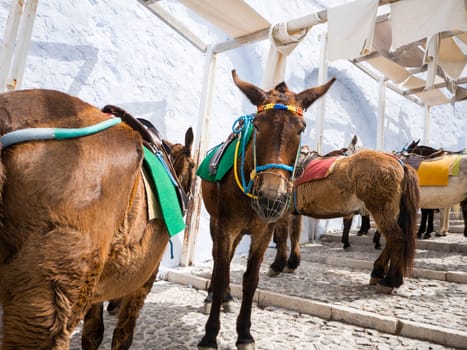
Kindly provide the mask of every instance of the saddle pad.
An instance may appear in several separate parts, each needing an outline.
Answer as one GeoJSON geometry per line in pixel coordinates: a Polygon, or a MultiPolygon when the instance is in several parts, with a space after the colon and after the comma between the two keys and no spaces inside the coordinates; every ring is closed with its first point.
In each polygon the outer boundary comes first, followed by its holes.
{"type": "Polygon", "coordinates": [[[295,184],[298,185],[311,181],[326,178],[332,171],[332,167],[334,163],[339,157],[328,157],[324,158],[319,158],[311,160],[304,170],[302,175],[295,179],[295,184]]]}
{"type": "Polygon", "coordinates": [[[149,150],[144,146],[144,160],[143,164],[146,168],[156,192],[161,213],[164,220],[170,237],[175,235],[185,229],[185,223],[175,187],[164,166],[158,158],[149,150]]]}
{"type": "Polygon", "coordinates": [[[151,185],[150,175],[148,174],[148,170],[144,167],[142,167],[141,172],[147,199],[147,212],[149,220],[152,220],[158,218],[163,218],[160,207],[157,200],[156,195],[151,185]]]}
{"type": "Polygon", "coordinates": [[[418,173],[419,183],[420,186],[448,186],[448,178],[450,174],[455,176],[459,174],[460,155],[449,155],[438,158],[434,158],[433,160],[424,160],[420,165],[417,172],[418,173]]]}
{"type": "MultiPolygon", "coordinates": [[[[212,182],[221,181],[226,174],[226,173],[230,171],[233,166],[234,159],[235,155],[235,151],[237,140],[235,139],[226,149],[222,155],[222,158],[220,159],[216,174],[214,175],[209,172],[209,167],[210,161],[216,151],[223,144],[220,144],[211,149],[201,163],[195,174],[204,180],[212,182]]],[[[252,125],[248,130],[246,136],[246,143],[250,140],[253,128],[252,125]]],[[[240,148],[241,151],[243,144],[243,136],[242,138],[240,148]]]]}

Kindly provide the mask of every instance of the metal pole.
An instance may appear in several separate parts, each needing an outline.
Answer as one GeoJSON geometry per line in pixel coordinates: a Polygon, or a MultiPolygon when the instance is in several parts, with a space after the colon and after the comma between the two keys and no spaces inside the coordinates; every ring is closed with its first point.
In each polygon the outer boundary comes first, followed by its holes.
{"type": "MultiPolygon", "coordinates": [[[[201,101],[199,113],[196,137],[195,138],[196,152],[194,156],[195,166],[196,170],[207,151],[207,147],[209,143],[209,126],[212,102],[213,88],[215,79],[216,67],[216,60],[217,56],[213,53],[213,46],[208,46],[205,63],[201,101]]],[[[191,191],[193,197],[188,208],[186,221],[188,224],[185,230],[184,239],[181,256],[181,266],[189,266],[193,264],[194,248],[196,243],[199,226],[199,219],[202,206],[201,189],[201,179],[195,176],[191,191]]]]}
{"type": "MultiPolygon", "coordinates": [[[[322,32],[319,36],[319,40],[321,41],[321,45],[319,63],[318,81],[318,85],[322,85],[326,82],[328,74],[327,55],[327,33],[322,32]]],[[[317,110],[316,133],[316,138],[317,144],[316,149],[318,153],[322,153],[323,138],[324,120],[325,108],[326,94],[317,101],[317,110]]]]}
{"type": "MultiPolygon", "coordinates": [[[[327,33],[323,32],[319,34],[319,39],[321,43],[319,63],[318,80],[318,85],[324,84],[327,80],[328,73],[327,56],[327,33]]],[[[317,105],[316,136],[316,143],[317,141],[316,149],[318,153],[322,153],[324,123],[325,105],[326,94],[317,101],[317,105]]],[[[311,218],[306,218],[304,228],[308,233],[308,240],[312,242],[319,240],[319,219],[311,218]]]]}
{"type": "Polygon", "coordinates": [[[25,3],[24,10],[19,29],[16,51],[14,58],[7,85],[8,90],[20,89],[21,88],[27,56],[31,40],[33,26],[35,19],[39,0],[30,0],[25,3]]]}
{"type": "Polygon", "coordinates": [[[385,108],[385,78],[381,76],[378,80],[379,93],[378,94],[378,107],[377,126],[376,145],[376,149],[381,151],[384,150],[384,140],[385,108]]]}
{"type": "Polygon", "coordinates": [[[425,125],[422,142],[423,144],[428,145],[430,144],[430,140],[431,124],[430,110],[430,106],[426,105],[425,106],[425,125]]]}
{"type": "Polygon", "coordinates": [[[6,91],[7,89],[8,78],[10,73],[11,64],[13,59],[15,49],[16,39],[18,31],[20,21],[23,10],[23,5],[22,1],[18,1],[12,0],[10,4],[10,8],[9,13],[7,20],[2,48],[0,52],[0,91],[6,91]]]}

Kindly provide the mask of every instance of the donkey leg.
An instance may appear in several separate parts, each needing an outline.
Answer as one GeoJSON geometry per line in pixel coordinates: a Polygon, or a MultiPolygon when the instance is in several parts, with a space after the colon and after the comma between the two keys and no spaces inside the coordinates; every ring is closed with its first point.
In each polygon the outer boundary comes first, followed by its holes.
{"type": "Polygon", "coordinates": [[[467,237],[467,199],[463,200],[465,201],[462,201],[460,205],[461,205],[464,221],[464,236],[467,237]]]}
{"type": "Polygon", "coordinates": [[[220,328],[220,312],[224,296],[230,283],[230,259],[233,254],[233,250],[228,228],[224,227],[222,231],[218,229],[219,226],[216,218],[211,216],[210,228],[213,241],[212,253],[214,262],[213,271],[211,278],[211,283],[212,301],[208,318],[205,327],[205,334],[198,344],[198,350],[212,350],[217,349],[217,338],[220,328]]]}
{"type": "Polygon", "coordinates": [[[361,215],[361,226],[359,232],[358,230],[358,235],[367,235],[369,231],[371,226],[370,221],[370,216],[368,215],[361,215]]]}
{"type": "MultiPolygon", "coordinates": [[[[423,235],[426,231],[426,225],[427,217],[429,214],[431,209],[427,209],[421,208],[421,215],[420,224],[417,232],[417,236],[418,238],[422,238],[423,235]]],[[[428,231],[431,232],[433,231],[428,231]]]]}
{"type": "Polygon", "coordinates": [[[449,228],[449,223],[450,209],[449,207],[447,208],[440,208],[440,225],[439,232],[435,233],[435,236],[440,237],[446,236],[448,232],[449,228]]]}
{"type": "MultiPolygon", "coordinates": [[[[225,294],[223,299],[222,308],[225,313],[230,313],[234,312],[234,299],[231,293],[230,286],[228,286],[225,294]]],[[[212,299],[213,295],[211,286],[212,281],[208,288],[208,294],[204,301],[204,305],[203,312],[205,314],[209,314],[211,309],[212,303],[212,299]]]]}
{"type": "Polygon", "coordinates": [[[289,273],[293,273],[299,265],[301,260],[300,243],[301,226],[302,220],[302,215],[295,215],[291,214],[289,217],[289,224],[291,247],[291,251],[288,259],[286,268],[284,268],[284,272],[289,273]]]}
{"type": "Polygon", "coordinates": [[[389,269],[382,280],[378,283],[379,289],[378,287],[377,292],[387,293],[391,293],[393,290],[393,288],[398,288],[403,282],[403,266],[404,262],[403,257],[403,253],[405,249],[404,243],[402,239],[391,236],[387,238],[385,250],[387,249],[389,257],[389,269]]]}
{"type": "Polygon", "coordinates": [[[98,304],[93,304],[86,314],[83,325],[81,344],[83,350],[97,350],[103,339],[104,332],[103,309],[103,303],[96,303],[98,304]]]}
{"type": "Polygon", "coordinates": [[[109,314],[111,315],[115,315],[118,313],[118,309],[121,302],[121,300],[119,299],[114,299],[109,301],[106,309],[109,314]]]}
{"type": "Polygon", "coordinates": [[[142,287],[141,287],[131,294],[120,299],[120,302],[118,314],[118,321],[113,332],[112,343],[112,350],[128,350],[132,343],[136,322],[139,316],[140,312],[144,305],[145,298],[150,292],[156,278],[157,272],[154,272],[142,287]]]}
{"type": "Polygon", "coordinates": [[[375,261],[373,267],[370,277],[370,285],[376,285],[380,283],[382,281],[388,270],[389,258],[389,252],[388,248],[387,243],[378,257],[375,261]]]}
{"type": "Polygon", "coordinates": [[[99,256],[97,251],[89,251],[89,241],[79,241],[75,238],[83,235],[73,230],[53,230],[41,236],[41,239],[31,240],[24,244],[14,261],[3,267],[0,272],[3,286],[2,298],[3,313],[2,350],[11,349],[46,349],[63,350],[68,349],[71,334],[89,306],[90,299],[99,271],[99,256]]]}
{"type": "MultiPolygon", "coordinates": [[[[22,295],[15,294],[11,296],[10,300],[4,300],[3,310],[2,350],[14,350],[18,349],[31,350],[37,349],[42,350],[48,349],[59,350],[65,350],[69,348],[69,339],[71,335],[71,329],[66,321],[72,317],[68,310],[55,310],[56,306],[54,303],[54,293],[41,288],[31,288],[22,295]]],[[[74,327],[77,323],[73,322],[74,327]]],[[[58,294],[62,294],[61,290],[58,294]]]]}
{"type": "Polygon", "coordinates": [[[270,234],[268,231],[251,236],[252,241],[250,247],[248,261],[246,270],[243,276],[243,288],[241,309],[237,319],[237,332],[238,336],[236,344],[238,350],[251,350],[255,349],[254,340],[250,332],[251,326],[251,312],[254,294],[256,290],[259,280],[259,275],[260,267],[270,238],[270,234]]]}
{"type": "Polygon", "coordinates": [[[350,247],[351,247],[351,245],[349,239],[349,235],[351,224],[352,224],[353,216],[349,217],[344,217],[343,222],[343,231],[341,241],[344,245],[343,248],[346,249],[350,247]]]}
{"type": "Polygon", "coordinates": [[[429,233],[434,232],[434,214],[435,210],[433,209],[428,209],[427,221],[427,227],[426,232],[429,233]]]}
{"type": "MultiPolygon", "coordinates": [[[[234,299],[231,293],[230,285],[228,285],[223,298],[222,308],[225,313],[232,313],[234,310],[234,299]]],[[[211,275],[211,280],[208,289],[208,294],[204,301],[204,313],[209,315],[212,304],[212,295],[213,297],[212,288],[212,282],[213,278],[211,275]]],[[[240,234],[234,241],[232,248],[229,262],[231,262],[235,253],[235,250],[241,240],[242,236],[240,234]]]]}
{"type": "Polygon", "coordinates": [[[289,235],[288,228],[288,219],[289,215],[285,215],[285,216],[274,224],[273,229],[273,234],[274,240],[276,244],[277,249],[275,258],[273,262],[269,267],[268,276],[275,277],[279,275],[283,270],[286,265],[287,261],[287,240],[289,235]]]}
{"type": "Polygon", "coordinates": [[[381,232],[380,234],[379,230],[376,230],[373,237],[373,242],[375,245],[375,249],[381,249],[381,245],[380,241],[381,237],[381,232]]]}

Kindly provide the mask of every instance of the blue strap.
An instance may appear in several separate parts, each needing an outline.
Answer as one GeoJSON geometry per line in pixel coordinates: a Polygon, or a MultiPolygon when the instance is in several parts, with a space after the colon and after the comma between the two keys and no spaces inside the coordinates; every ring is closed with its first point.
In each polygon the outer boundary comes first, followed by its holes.
{"type": "Polygon", "coordinates": [[[11,145],[23,142],[39,140],[43,140],[58,139],[58,140],[85,136],[97,133],[113,126],[121,122],[120,118],[113,117],[111,118],[91,126],[80,128],[30,128],[18,130],[8,133],[0,137],[0,141],[3,147],[7,147],[11,145]]]}
{"type": "Polygon", "coordinates": [[[285,171],[293,172],[295,167],[283,164],[271,163],[270,164],[259,166],[256,167],[256,171],[259,172],[269,169],[273,168],[287,170],[285,171]]]}

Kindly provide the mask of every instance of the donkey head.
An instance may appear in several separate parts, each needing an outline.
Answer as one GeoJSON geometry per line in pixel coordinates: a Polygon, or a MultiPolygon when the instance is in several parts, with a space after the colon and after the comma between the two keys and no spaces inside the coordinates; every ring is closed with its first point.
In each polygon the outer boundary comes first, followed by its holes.
{"type": "Polygon", "coordinates": [[[292,183],[297,155],[299,151],[301,140],[301,135],[306,125],[303,115],[303,110],[307,109],[313,102],[326,93],[335,80],[334,78],[324,85],[308,89],[298,93],[291,92],[283,81],[272,90],[266,91],[250,83],[245,82],[239,79],[234,69],[232,73],[233,79],[238,88],[244,93],[251,103],[257,107],[257,113],[253,119],[254,133],[253,141],[249,144],[250,156],[247,160],[251,169],[251,176],[254,180],[252,192],[254,196],[253,207],[259,216],[269,222],[275,221],[281,217],[287,209],[292,190],[292,183]]]}

